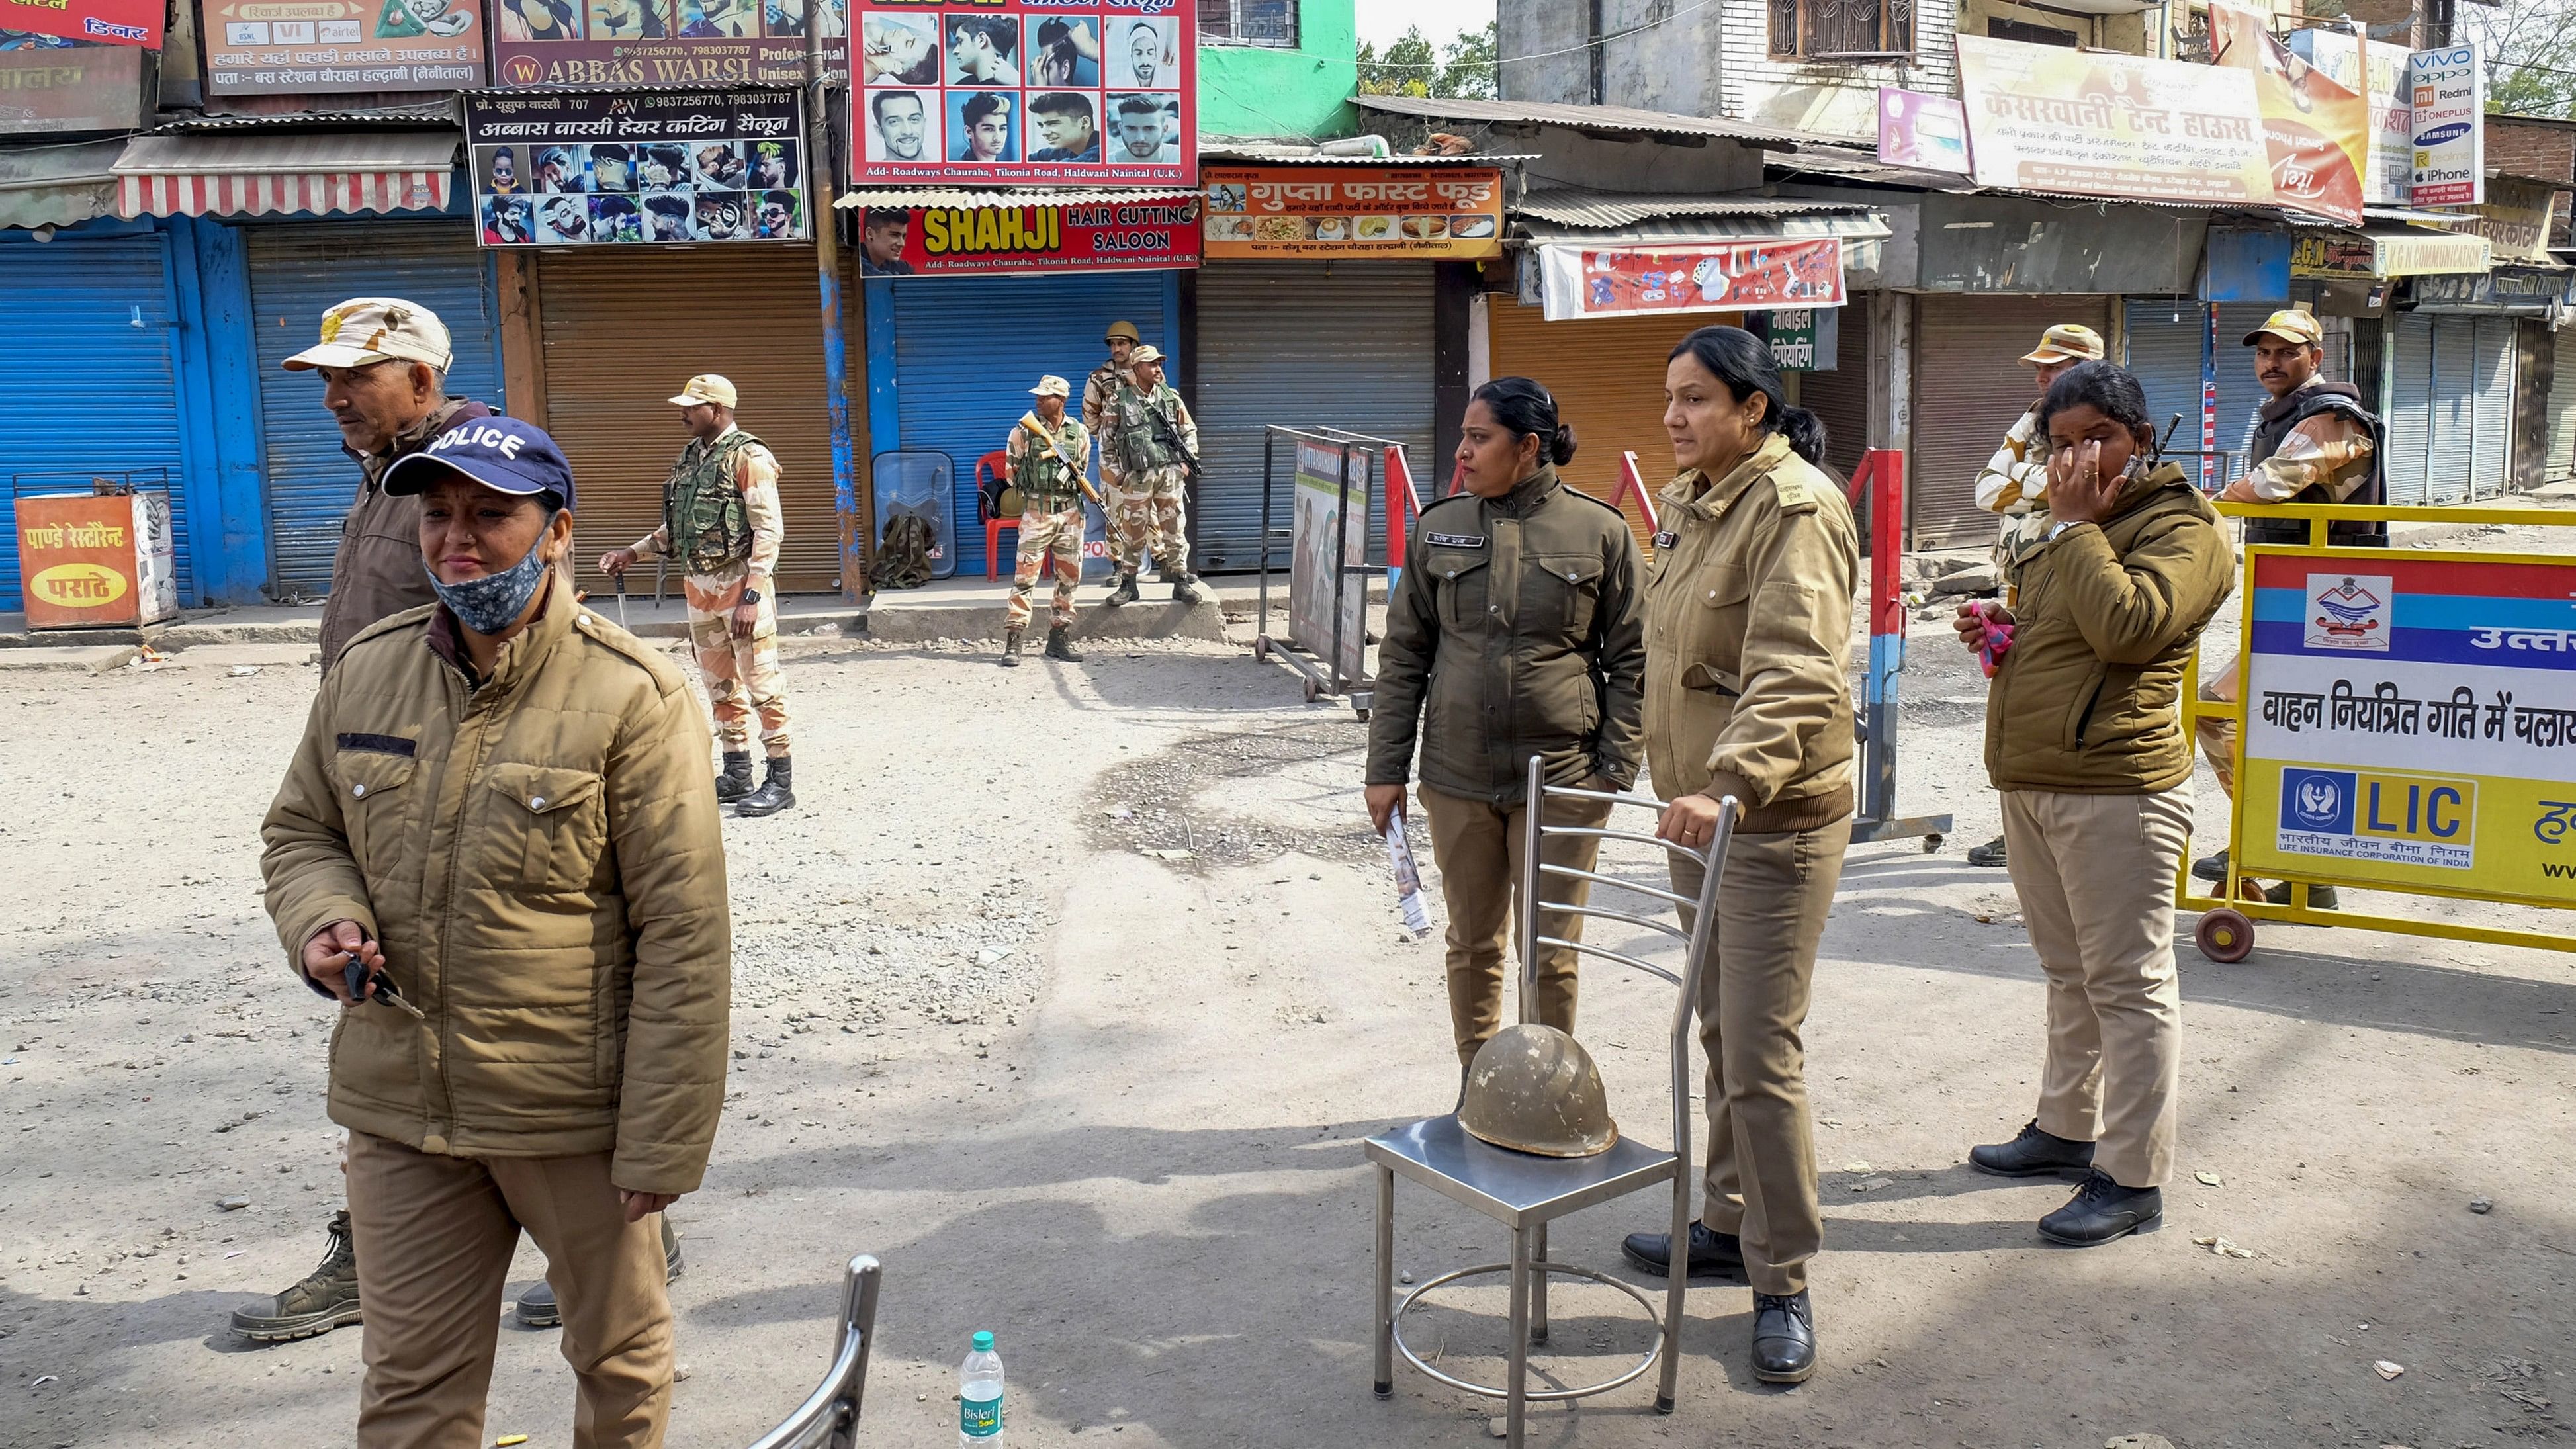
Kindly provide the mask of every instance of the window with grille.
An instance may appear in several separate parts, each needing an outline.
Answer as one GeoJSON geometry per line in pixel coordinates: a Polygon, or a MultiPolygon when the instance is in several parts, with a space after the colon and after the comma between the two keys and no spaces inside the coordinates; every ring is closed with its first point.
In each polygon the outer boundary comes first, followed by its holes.
{"type": "Polygon", "coordinates": [[[1199,37],[1202,42],[1273,47],[1294,49],[1297,44],[1296,0],[1197,0],[1199,37]]]}
{"type": "Polygon", "coordinates": [[[1876,59],[1910,55],[1913,47],[1913,0],[1769,0],[1770,51],[1774,56],[1819,59],[1876,59]]]}

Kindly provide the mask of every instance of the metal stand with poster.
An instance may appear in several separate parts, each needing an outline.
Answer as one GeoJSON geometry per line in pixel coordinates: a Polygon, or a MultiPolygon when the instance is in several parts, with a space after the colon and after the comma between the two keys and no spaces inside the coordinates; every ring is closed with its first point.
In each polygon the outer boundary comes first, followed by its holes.
{"type": "MultiPolygon", "coordinates": [[[[2257,919],[2573,951],[2576,934],[2316,907],[2308,893],[2323,885],[2559,910],[2576,908],[2576,564],[2576,556],[2340,548],[2325,544],[2329,520],[2390,520],[2390,508],[2261,506],[2259,516],[2306,521],[2311,543],[2245,549],[2237,702],[2199,701],[2196,679],[2185,680],[2186,718],[2232,717],[2238,724],[2228,845],[2233,880],[2206,896],[2178,871],[2175,906],[2201,912],[2194,939],[2204,956],[2226,964],[2252,952],[2257,919]],[[2290,885],[2285,905],[2234,885],[2257,877],[2290,885]]],[[[2566,528],[2576,520],[2537,510],[2448,509],[2446,520],[2566,528]]],[[[2221,513],[2252,517],[2258,509],[2220,502],[2221,513]]]]}
{"type": "Polygon", "coordinates": [[[1377,571],[1365,563],[1372,457],[1401,448],[1391,441],[1331,428],[1308,430],[1266,426],[1261,518],[1262,543],[1255,657],[1278,657],[1303,675],[1306,699],[1348,696],[1360,718],[1369,716],[1372,678],[1366,668],[1367,580],[1377,571]],[[1270,581],[1269,544],[1284,537],[1291,545],[1287,641],[1269,634],[1270,581]],[[1275,522],[1277,461],[1283,443],[1291,450],[1290,526],[1283,531],[1275,522]]]}

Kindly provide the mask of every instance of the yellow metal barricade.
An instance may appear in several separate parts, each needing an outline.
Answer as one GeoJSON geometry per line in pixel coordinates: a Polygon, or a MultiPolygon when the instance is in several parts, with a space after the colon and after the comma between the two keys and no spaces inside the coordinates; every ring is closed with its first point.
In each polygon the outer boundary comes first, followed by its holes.
{"type": "MultiPolygon", "coordinates": [[[[2424,519],[2422,510],[2331,506],[2256,506],[2219,502],[2223,515],[2306,521],[2306,545],[2248,545],[2243,552],[2235,700],[2202,700],[2198,658],[2184,680],[2184,722],[2223,716],[2236,722],[2227,842],[2230,880],[2204,894],[2183,864],[2174,889],[2177,908],[2202,911],[2195,942],[2212,960],[2239,961],[2252,950],[2256,921],[2274,920],[2573,951],[2576,935],[2312,907],[2309,888],[2331,886],[2555,909],[2576,908],[2576,555],[2329,546],[2329,522],[2424,519]],[[2275,905],[2239,885],[2257,878],[2289,882],[2290,903],[2275,905]]],[[[2442,508],[2443,522],[2576,528],[2576,514],[2532,509],[2442,508]]]]}

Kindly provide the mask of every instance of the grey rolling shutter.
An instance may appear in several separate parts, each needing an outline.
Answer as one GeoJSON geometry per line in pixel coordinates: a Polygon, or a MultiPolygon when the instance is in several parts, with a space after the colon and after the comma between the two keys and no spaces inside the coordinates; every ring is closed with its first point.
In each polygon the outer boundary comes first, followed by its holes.
{"type": "MultiPolygon", "coordinates": [[[[1201,270],[1198,285],[1198,412],[1205,472],[1196,502],[1194,560],[1208,571],[1253,569],[1260,565],[1265,426],[1329,427],[1403,443],[1417,489],[1429,502],[1446,482],[1448,467],[1433,455],[1433,267],[1428,262],[1221,262],[1201,270]]],[[[1385,542],[1384,468],[1372,458],[1367,559],[1383,562],[1385,542]]],[[[1275,467],[1273,517],[1284,531],[1292,460],[1284,448],[1275,467]]],[[[1285,536],[1272,541],[1272,566],[1288,564],[1285,536]]]]}
{"type": "MultiPolygon", "coordinates": [[[[183,604],[198,598],[189,549],[188,493],[174,352],[179,340],[166,232],[111,238],[60,237],[46,244],[0,242],[0,295],[20,304],[0,309],[0,472],[25,493],[88,493],[92,476],[135,474],[138,486],[160,489],[165,474],[173,511],[178,587],[183,604]]],[[[9,543],[0,549],[0,606],[21,606],[13,492],[0,495],[10,520],[9,543]]]]}
{"type": "Polygon", "coordinates": [[[2425,313],[2407,312],[2392,317],[2393,355],[2389,386],[2387,488],[2390,504],[2421,504],[2427,501],[2433,427],[2433,384],[2434,319],[2425,313]]]}
{"type": "Polygon", "coordinates": [[[2476,426],[2476,371],[2473,360],[2474,322],[2464,317],[2437,316],[2432,319],[2432,352],[2430,406],[2430,446],[2423,503],[2454,504],[2467,498],[2473,464],[2476,426]]]}
{"type": "Polygon", "coordinates": [[[2555,364],[2547,404],[2547,451],[2538,475],[2544,481],[2565,478],[2576,472],[2576,330],[2563,330],[2554,335],[2555,364]]]}
{"type": "Polygon", "coordinates": [[[1998,521],[1975,503],[1974,479],[2034,394],[2033,369],[2019,360],[2053,323],[2079,323],[2107,333],[2110,309],[2106,297],[1921,296],[1914,348],[1913,468],[1909,471],[1914,548],[1964,546],[1992,541],[1998,521]]]}
{"type": "Polygon", "coordinates": [[[345,452],[336,422],[323,404],[319,375],[282,371],[282,360],[314,344],[320,313],[338,302],[357,297],[403,298],[435,312],[450,332],[453,360],[446,381],[448,394],[503,408],[497,337],[498,311],[488,263],[466,222],[367,222],[336,220],[323,224],[252,227],[245,240],[250,272],[270,553],[270,593],[325,594],[343,521],[362,474],[345,452]]]}
{"type": "Polygon", "coordinates": [[[2508,316],[2470,318],[2468,360],[2472,373],[2474,427],[2469,492],[2471,498],[2492,498],[2504,490],[2511,453],[2516,321],[2508,316]]]}
{"type": "Polygon", "coordinates": [[[1799,403],[1815,412],[1827,430],[1826,461],[1847,481],[1867,448],[1869,406],[1867,305],[1849,305],[1839,309],[1836,368],[1801,374],[1799,384],[1799,403]]]}

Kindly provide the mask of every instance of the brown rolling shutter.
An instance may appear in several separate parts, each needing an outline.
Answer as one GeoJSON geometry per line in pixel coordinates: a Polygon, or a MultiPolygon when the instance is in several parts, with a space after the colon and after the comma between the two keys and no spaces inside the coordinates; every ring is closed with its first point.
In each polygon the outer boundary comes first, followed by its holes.
{"type": "MultiPolygon", "coordinates": [[[[1547,386],[1558,402],[1560,419],[1576,428],[1578,453],[1560,472],[1569,484],[1608,500],[1618,487],[1621,453],[1633,450],[1649,493],[1659,491],[1673,476],[1671,446],[1663,425],[1663,386],[1668,356],[1681,339],[1699,325],[1741,325],[1741,313],[1706,313],[1680,317],[1625,317],[1546,322],[1540,308],[1522,306],[1506,294],[1489,297],[1488,324],[1492,377],[1527,375],[1547,386]]],[[[1625,511],[1643,546],[1648,540],[1642,521],[1632,507],[1625,511]]],[[[1443,462],[1438,488],[1444,492],[1453,465],[1443,462]]]]}
{"type": "MultiPolygon", "coordinates": [[[[693,374],[718,373],[739,390],[738,425],[760,437],[779,458],[786,534],[776,583],[783,592],[832,590],[840,574],[816,268],[811,246],[778,245],[543,254],[538,262],[547,424],[574,468],[580,492],[580,583],[599,592],[614,587],[594,572],[599,553],[634,540],[657,526],[668,467],[687,440],[670,399],[693,374]]],[[[848,384],[855,400],[865,389],[855,371],[848,384]]]]}
{"type": "Polygon", "coordinates": [[[2101,297],[1925,296],[1919,298],[1913,350],[1914,404],[1909,485],[1914,549],[1990,544],[1997,532],[1996,519],[1975,503],[1974,479],[2033,395],[2033,371],[2018,359],[2036,346],[2048,325],[2077,322],[2110,336],[2110,299],[2101,297]]]}
{"type": "Polygon", "coordinates": [[[1827,429],[1827,464],[1847,481],[1866,449],[1868,420],[1868,307],[1856,304],[1839,308],[1837,368],[1800,374],[1799,403],[1816,413],[1827,429]]]}

